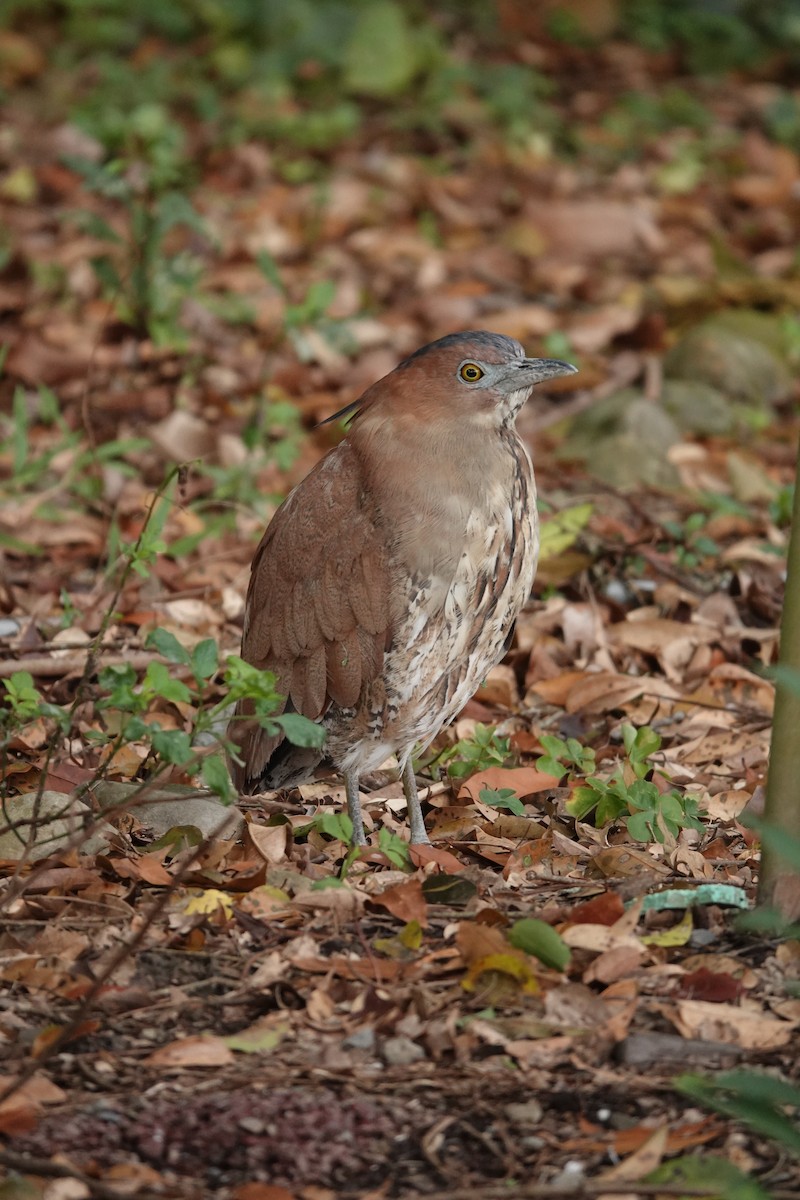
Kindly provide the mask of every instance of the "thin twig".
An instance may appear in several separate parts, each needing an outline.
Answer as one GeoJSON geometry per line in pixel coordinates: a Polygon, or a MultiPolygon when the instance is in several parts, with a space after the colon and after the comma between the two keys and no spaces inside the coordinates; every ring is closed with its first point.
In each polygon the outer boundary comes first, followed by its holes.
{"type": "MultiPolygon", "coordinates": [[[[50,677],[57,678],[78,672],[83,674],[87,666],[90,655],[89,646],[83,653],[73,653],[60,657],[41,655],[0,660],[0,677],[8,677],[19,671],[26,671],[35,677],[50,677]]],[[[168,663],[167,659],[153,652],[139,651],[125,654],[118,653],[101,656],[103,665],[131,665],[137,670],[144,669],[153,661],[168,663]]],[[[94,659],[95,665],[99,661],[94,659]]]]}

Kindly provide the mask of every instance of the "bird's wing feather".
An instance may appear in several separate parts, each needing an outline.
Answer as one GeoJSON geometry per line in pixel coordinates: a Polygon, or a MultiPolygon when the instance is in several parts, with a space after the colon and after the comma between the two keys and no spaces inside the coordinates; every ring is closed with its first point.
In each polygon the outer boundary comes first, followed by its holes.
{"type": "MultiPolygon", "coordinates": [[[[344,707],[355,705],[364,686],[379,674],[389,636],[389,571],[386,544],[364,487],[359,458],[347,440],[325,457],[296,489],[274,516],[255,555],[249,589],[242,655],[245,660],[277,675],[277,690],[289,698],[289,707],[315,721],[321,718],[332,701],[344,707]]],[[[246,766],[232,771],[240,786],[261,776],[281,737],[269,737],[256,723],[240,719],[247,715],[244,706],[231,732],[246,766]]]]}

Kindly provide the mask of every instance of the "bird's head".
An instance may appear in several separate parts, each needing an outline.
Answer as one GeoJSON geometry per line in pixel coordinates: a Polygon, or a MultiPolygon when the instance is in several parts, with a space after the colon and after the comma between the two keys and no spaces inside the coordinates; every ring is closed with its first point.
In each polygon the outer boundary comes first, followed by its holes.
{"type": "Polygon", "coordinates": [[[363,401],[384,400],[405,411],[418,413],[421,418],[467,420],[473,417],[483,418],[490,425],[507,425],[511,423],[537,383],[576,372],[577,368],[561,360],[529,358],[518,340],[482,330],[448,335],[422,348],[401,362],[397,368],[367,392],[363,401]]]}

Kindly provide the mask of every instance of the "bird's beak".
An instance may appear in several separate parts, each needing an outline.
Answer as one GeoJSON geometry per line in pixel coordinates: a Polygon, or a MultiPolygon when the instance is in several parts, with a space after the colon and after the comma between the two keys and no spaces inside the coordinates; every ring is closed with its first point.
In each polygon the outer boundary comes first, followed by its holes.
{"type": "Polygon", "coordinates": [[[572,374],[577,372],[578,368],[564,361],[552,359],[542,359],[524,358],[514,365],[509,373],[510,379],[514,378],[515,372],[520,370],[524,371],[526,383],[537,383],[549,379],[572,374]]]}

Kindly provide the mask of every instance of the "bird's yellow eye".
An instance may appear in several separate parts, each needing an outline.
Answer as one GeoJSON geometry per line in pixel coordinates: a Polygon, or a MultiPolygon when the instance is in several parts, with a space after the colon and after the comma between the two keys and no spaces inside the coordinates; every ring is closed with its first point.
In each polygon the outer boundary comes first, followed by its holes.
{"type": "Polygon", "coordinates": [[[466,382],[473,383],[481,379],[485,372],[476,364],[472,362],[467,362],[460,367],[459,374],[460,378],[466,382]]]}

